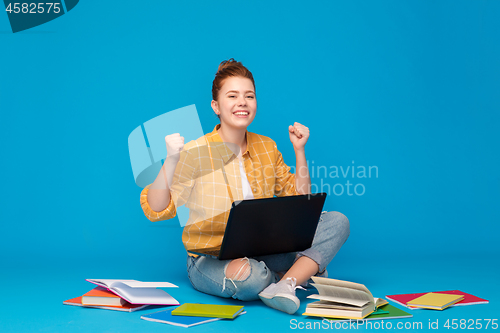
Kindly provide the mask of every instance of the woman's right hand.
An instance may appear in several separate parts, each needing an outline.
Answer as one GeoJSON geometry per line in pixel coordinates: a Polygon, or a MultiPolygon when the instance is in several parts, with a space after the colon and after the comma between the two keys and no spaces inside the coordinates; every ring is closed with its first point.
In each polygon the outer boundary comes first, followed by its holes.
{"type": "Polygon", "coordinates": [[[174,133],[165,137],[167,152],[167,157],[158,175],[155,180],[151,185],[147,194],[147,200],[152,210],[158,212],[162,211],[168,206],[171,199],[170,196],[170,185],[172,184],[176,166],[180,159],[180,153],[184,146],[184,137],[181,137],[179,133],[174,133]]]}
{"type": "Polygon", "coordinates": [[[174,159],[179,160],[180,156],[180,153],[184,146],[184,137],[180,136],[180,134],[178,133],[173,133],[175,134],[167,135],[165,138],[167,153],[167,157],[174,159]]]}

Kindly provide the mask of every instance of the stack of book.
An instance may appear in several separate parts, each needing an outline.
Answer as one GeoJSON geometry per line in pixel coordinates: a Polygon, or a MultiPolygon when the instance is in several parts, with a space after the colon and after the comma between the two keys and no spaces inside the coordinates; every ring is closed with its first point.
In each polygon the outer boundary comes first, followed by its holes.
{"type": "Polygon", "coordinates": [[[370,291],[364,285],[351,282],[312,276],[314,282],[312,285],[318,290],[318,294],[308,296],[308,298],[319,299],[317,301],[307,304],[306,311],[303,315],[338,319],[354,319],[358,320],[404,318],[412,317],[413,316],[388,304],[386,300],[379,298],[374,298],[370,291]]]}
{"type": "Polygon", "coordinates": [[[177,326],[185,327],[189,327],[201,324],[215,321],[223,319],[233,319],[242,314],[246,313],[243,306],[219,305],[186,303],[176,308],[165,310],[141,316],[140,318],[148,321],[164,323],[177,326]]]}
{"type": "Polygon", "coordinates": [[[163,290],[158,288],[178,287],[168,282],[144,282],[133,280],[90,279],[86,280],[98,286],[81,296],[64,301],[63,304],[70,305],[104,309],[130,312],[138,310],[150,305],[179,305],[180,303],[163,290]]]}
{"type": "Polygon", "coordinates": [[[450,290],[446,291],[406,294],[390,295],[386,295],[387,299],[413,310],[414,309],[428,309],[443,310],[452,306],[458,306],[478,304],[487,304],[489,301],[467,293],[457,290],[450,290]]]}

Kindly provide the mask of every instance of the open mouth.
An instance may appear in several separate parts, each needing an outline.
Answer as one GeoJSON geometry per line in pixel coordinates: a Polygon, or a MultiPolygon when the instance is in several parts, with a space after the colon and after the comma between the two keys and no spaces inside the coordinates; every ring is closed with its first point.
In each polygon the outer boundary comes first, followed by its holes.
{"type": "Polygon", "coordinates": [[[250,114],[249,113],[248,111],[237,111],[233,113],[235,116],[240,117],[246,117],[250,114]]]}

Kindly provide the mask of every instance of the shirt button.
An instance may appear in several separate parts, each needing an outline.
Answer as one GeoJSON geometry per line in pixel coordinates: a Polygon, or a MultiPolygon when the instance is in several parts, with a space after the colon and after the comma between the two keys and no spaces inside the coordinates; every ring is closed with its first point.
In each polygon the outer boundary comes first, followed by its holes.
{"type": "Polygon", "coordinates": [[[257,192],[257,189],[255,188],[254,187],[253,192],[257,192]]]}

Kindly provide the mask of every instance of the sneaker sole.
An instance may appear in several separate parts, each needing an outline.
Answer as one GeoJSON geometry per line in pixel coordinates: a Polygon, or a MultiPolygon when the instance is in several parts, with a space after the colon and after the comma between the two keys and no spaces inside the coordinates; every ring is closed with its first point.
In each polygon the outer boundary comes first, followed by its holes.
{"type": "Polygon", "coordinates": [[[286,294],[279,294],[274,295],[268,295],[264,294],[264,295],[259,294],[259,296],[264,303],[268,306],[275,309],[285,312],[289,314],[294,314],[298,309],[300,305],[300,300],[296,297],[292,297],[286,294]]]}

